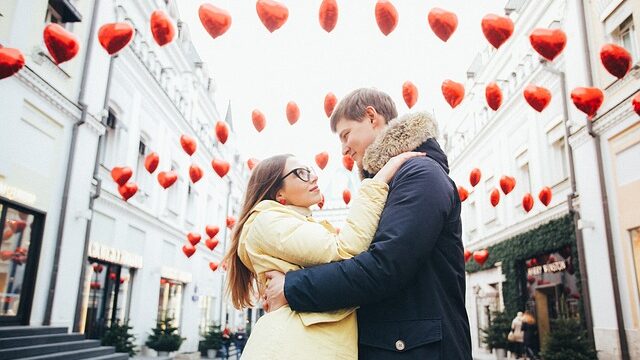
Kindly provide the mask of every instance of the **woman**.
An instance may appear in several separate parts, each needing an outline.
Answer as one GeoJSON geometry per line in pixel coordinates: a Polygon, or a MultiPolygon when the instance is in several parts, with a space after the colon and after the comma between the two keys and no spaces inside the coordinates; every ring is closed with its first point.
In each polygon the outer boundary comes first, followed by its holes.
{"type": "MultiPolygon", "coordinates": [[[[290,155],[275,156],[260,162],[254,169],[250,179],[239,219],[233,234],[230,248],[224,259],[228,267],[228,289],[235,308],[251,307],[256,294],[255,284],[261,290],[266,284],[265,272],[272,270],[284,272],[349,258],[367,250],[375,233],[388,193],[388,184],[402,164],[411,157],[424,156],[424,153],[408,152],[394,157],[372,178],[363,181],[357,198],[353,201],[345,225],[339,233],[327,222],[318,222],[313,219],[309,208],[323,200],[317,185],[317,177],[312,170],[290,155]]],[[[285,306],[262,316],[254,327],[244,350],[242,359],[357,359],[357,327],[355,309],[348,309],[327,313],[298,313],[285,306]]]]}

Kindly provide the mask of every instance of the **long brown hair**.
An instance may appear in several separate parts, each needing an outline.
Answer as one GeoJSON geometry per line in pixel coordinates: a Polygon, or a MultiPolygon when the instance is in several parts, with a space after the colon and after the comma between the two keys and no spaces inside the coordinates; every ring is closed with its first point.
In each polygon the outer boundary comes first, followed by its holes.
{"type": "Polygon", "coordinates": [[[231,296],[232,303],[236,309],[240,309],[253,306],[252,297],[255,292],[255,275],[240,259],[238,255],[239,240],[243,227],[250,215],[253,208],[260,202],[264,200],[275,200],[276,195],[281,186],[280,178],[285,168],[287,159],[293,156],[287,154],[274,156],[261,161],[256,165],[249,180],[238,221],[234,228],[231,239],[231,245],[223,260],[226,264],[228,273],[227,280],[227,291],[231,296]]]}

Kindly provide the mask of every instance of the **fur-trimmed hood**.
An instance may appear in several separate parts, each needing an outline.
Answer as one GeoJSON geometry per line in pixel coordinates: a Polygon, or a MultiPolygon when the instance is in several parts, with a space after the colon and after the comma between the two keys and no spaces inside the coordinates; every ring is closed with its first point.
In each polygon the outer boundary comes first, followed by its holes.
{"type": "Polygon", "coordinates": [[[362,177],[369,177],[375,174],[393,157],[407,151],[423,151],[427,153],[427,156],[437,161],[444,169],[448,173],[448,164],[446,156],[435,139],[439,136],[437,124],[435,120],[431,114],[424,112],[417,112],[404,115],[389,122],[387,126],[367,149],[364,155],[362,163],[360,166],[360,172],[362,177]]]}

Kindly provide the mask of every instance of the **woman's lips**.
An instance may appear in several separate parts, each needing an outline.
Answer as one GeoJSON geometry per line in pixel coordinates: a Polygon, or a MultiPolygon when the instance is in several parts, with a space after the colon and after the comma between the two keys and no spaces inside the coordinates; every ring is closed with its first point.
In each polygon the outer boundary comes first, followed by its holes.
{"type": "Polygon", "coordinates": [[[317,191],[319,189],[318,186],[315,186],[308,191],[312,192],[317,191]]]}

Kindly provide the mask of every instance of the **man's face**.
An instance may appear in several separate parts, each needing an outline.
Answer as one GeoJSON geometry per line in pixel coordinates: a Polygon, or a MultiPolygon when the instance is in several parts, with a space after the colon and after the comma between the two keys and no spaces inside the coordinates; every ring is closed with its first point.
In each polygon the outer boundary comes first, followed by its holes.
{"type": "Polygon", "coordinates": [[[343,155],[349,154],[358,164],[362,165],[362,160],[366,150],[385,126],[385,122],[384,118],[372,109],[368,108],[366,113],[362,121],[352,120],[345,118],[339,119],[336,125],[336,130],[341,142],[343,155]]]}

